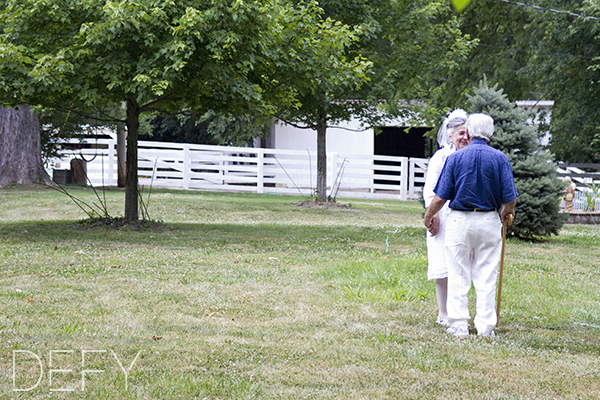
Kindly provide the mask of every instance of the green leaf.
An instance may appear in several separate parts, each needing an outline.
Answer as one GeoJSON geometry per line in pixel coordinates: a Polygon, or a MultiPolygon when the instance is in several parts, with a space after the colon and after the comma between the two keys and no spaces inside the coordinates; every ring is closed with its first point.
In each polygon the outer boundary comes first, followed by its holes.
{"type": "Polygon", "coordinates": [[[461,11],[469,4],[471,0],[452,0],[452,4],[456,10],[460,12],[461,11]]]}

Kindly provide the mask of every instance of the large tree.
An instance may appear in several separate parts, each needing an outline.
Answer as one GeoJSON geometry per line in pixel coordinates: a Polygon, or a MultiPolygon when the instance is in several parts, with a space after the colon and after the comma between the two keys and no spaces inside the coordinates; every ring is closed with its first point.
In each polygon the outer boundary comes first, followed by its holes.
{"type": "Polygon", "coordinates": [[[152,111],[175,112],[182,109],[223,111],[246,110],[272,114],[277,107],[294,106],[297,102],[294,82],[299,78],[318,80],[317,67],[338,60],[336,71],[359,80],[364,74],[363,61],[344,62],[339,53],[352,39],[352,32],[345,26],[320,18],[320,10],[315,3],[294,7],[277,0],[234,1],[230,0],[134,0],[121,1],[57,0],[8,0],[0,15],[3,34],[0,43],[0,90],[6,102],[27,102],[31,104],[71,104],[81,110],[102,110],[113,104],[125,103],[127,138],[127,165],[125,211],[125,219],[138,219],[137,170],[137,141],[141,114],[152,111]]]}
{"type": "Polygon", "coordinates": [[[599,162],[600,155],[600,109],[597,105],[600,101],[600,92],[597,88],[600,81],[599,65],[600,43],[599,6],[597,1],[561,0],[544,0],[535,2],[535,8],[519,2],[507,2],[492,0],[479,0],[468,5],[464,11],[461,31],[477,39],[479,43],[466,62],[449,74],[443,95],[435,105],[439,109],[465,106],[465,94],[485,76],[489,82],[497,83],[510,98],[517,100],[554,100],[550,125],[540,127],[551,131],[550,149],[558,160],[572,162],[599,162]]]}
{"type": "Polygon", "coordinates": [[[574,14],[559,13],[547,10],[535,15],[543,28],[544,39],[538,43],[539,52],[530,62],[537,72],[536,80],[547,98],[555,101],[552,111],[551,136],[550,148],[559,161],[576,162],[600,162],[600,83],[600,6],[597,1],[552,1],[542,1],[542,6],[555,10],[569,11],[574,14]]]}
{"type": "Polygon", "coordinates": [[[29,106],[21,105],[13,108],[7,108],[0,106],[0,187],[10,184],[52,184],[42,164],[39,120],[37,116],[33,114],[29,106]]]}
{"type": "Polygon", "coordinates": [[[532,17],[528,8],[515,6],[515,4],[494,0],[479,0],[469,4],[461,14],[461,32],[468,35],[475,40],[477,44],[464,61],[442,78],[446,83],[443,89],[443,96],[438,97],[435,106],[439,109],[450,109],[467,106],[467,96],[484,76],[491,82],[498,84],[510,98],[521,100],[535,98],[535,81],[529,73],[527,68],[536,40],[541,39],[538,23],[532,17]]]}

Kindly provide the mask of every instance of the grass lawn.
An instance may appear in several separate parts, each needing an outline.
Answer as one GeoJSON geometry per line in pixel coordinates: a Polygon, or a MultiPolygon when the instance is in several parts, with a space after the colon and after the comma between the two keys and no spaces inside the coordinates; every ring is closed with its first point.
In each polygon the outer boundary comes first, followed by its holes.
{"type": "MultiPolygon", "coordinates": [[[[506,251],[501,326],[494,340],[479,338],[455,339],[434,323],[437,309],[433,283],[426,280],[427,259],[421,204],[412,202],[340,199],[351,209],[309,209],[291,205],[303,198],[288,196],[157,190],[150,197],[149,216],[165,223],[165,228],[126,229],[86,228],[77,222],[86,217],[69,198],[52,190],[11,187],[0,190],[0,393],[1,399],[248,399],[552,399],[600,399],[600,227],[566,225],[559,235],[537,244],[508,239],[506,251]]],[[[113,189],[104,194],[112,215],[122,215],[124,191],[113,189]]],[[[81,199],[95,201],[91,188],[72,187],[68,190],[81,199]]]]}

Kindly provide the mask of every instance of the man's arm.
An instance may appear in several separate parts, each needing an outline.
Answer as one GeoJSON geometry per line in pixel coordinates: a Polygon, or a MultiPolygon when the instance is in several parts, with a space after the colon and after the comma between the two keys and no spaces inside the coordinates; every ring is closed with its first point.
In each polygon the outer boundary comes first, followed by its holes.
{"type": "Polygon", "coordinates": [[[509,220],[509,217],[514,218],[515,214],[515,211],[514,211],[516,203],[516,199],[504,205],[500,213],[500,215],[502,222],[505,222],[509,220]]]}
{"type": "Polygon", "coordinates": [[[436,235],[439,229],[439,219],[436,215],[443,206],[447,200],[441,199],[439,196],[435,195],[429,206],[426,211],[424,219],[424,224],[433,237],[436,235]]]}

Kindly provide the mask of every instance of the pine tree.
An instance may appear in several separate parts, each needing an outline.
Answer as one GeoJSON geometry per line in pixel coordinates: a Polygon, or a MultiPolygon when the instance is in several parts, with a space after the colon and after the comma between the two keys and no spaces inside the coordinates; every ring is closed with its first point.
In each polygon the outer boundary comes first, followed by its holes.
{"type": "Polygon", "coordinates": [[[556,176],[556,168],[550,153],[542,149],[539,143],[536,128],[527,123],[530,112],[518,108],[508,100],[502,89],[497,89],[497,85],[490,87],[484,79],[469,98],[470,108],[470,113],[485,113],[494,119],[495,130],[490,145],[506,154],[510,160],[517,189],[519,194],[515,212],[515,219],[509,230],[511,235],[524,239],[530,239],[540,236],[547,236],[558,233],[564,222],[564,216],[558,213],[560,199],[563,183],[556,176]]]}

